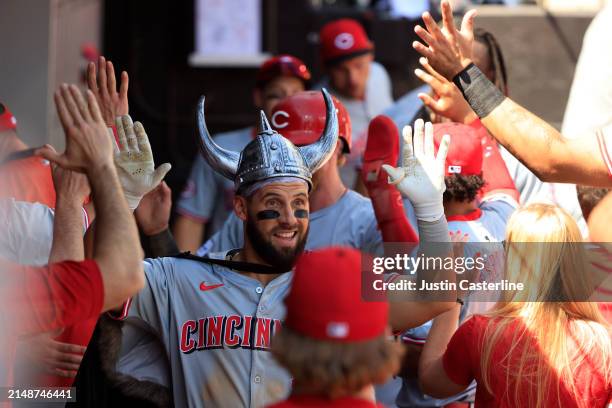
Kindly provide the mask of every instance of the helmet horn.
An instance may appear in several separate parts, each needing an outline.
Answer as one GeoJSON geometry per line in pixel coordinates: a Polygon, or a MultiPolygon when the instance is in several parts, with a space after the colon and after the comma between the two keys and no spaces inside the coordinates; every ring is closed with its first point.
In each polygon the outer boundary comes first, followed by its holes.
{"type": "Polygon", "coordinates": [[[324,87],[322,91],[326,106],[326,120],[325,127],[318,141],[306,146],[298,147],[298,148],[309,167],[311,172],[315,172],[326,163],[333,153],[337,144],[339,129],[336,109],[331,96],[324,87]]]}
{"type": "Polygon", "coordinates": [[[224,149],[216,144],[213,140],[206,126],[204,111],[205,96],[201,96],[199,102],[197,116],[199,135],[198,141],[200,152],[204,158],[213,169],[232,181],[234,180],[237,172],[240,154],[236,152],[224,149]]]}

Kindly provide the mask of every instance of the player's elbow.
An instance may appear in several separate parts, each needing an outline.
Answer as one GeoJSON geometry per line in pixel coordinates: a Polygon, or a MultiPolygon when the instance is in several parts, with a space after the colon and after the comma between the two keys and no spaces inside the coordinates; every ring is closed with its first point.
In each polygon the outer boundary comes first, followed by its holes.
{"type": "Polygon", "coordinates": [[[448,396],[444,393],[441,393],[439,389],[435,385],[435,380],[427,376],[422,376],[421,371],[419,371],[419,376],[418,381],[419,387],[422,393],[430,396],[436,398],[444,398],[448,396]]]}
{"type": "Polygon", "coordinates": [[[142,257],[140,253],[138,256],[134,256],[128,263],[130,265],[126,265],[124,272],[125,291],[128,292],[126,297],[132,296],[138,292],[144,287],[145,283],[145,278],[143,266],[142,257]]]}
{"type": "Polygon", "coordinates": [[[567,165],[574,160],[572,151],[568,147],[566,141],[561,139],[562,140],[556,140],[551,144],[553,145],[546,154],[537,156],[537,160],[533,160],[529,163],[525,163],[531,172],[535,174],[542,182],[556,182],[563,181],[564,177],[570,170],[571,173],[571,166],[567,165]]]}
{"type": "Polygon", "coordinates": [[[142,261],[142,250],[128,256],[102,256],[95,258],[98,264],[103,277],[105,281],[110,283],[104,287],[113,288],[113,297],[124,300],[132,296],[145,286],[145,281],[144,271],[142,261]]]}
{"type": "Polygon", "coordinates": [[[548,162],[546,163],[542,163],[532,167],[530,169],[536,176],[540,181],[545,182],[555,182],[557,178],[558,171],[557,170],[552,162],[548,162]]]}
{"type": "Polygon", "coordinates": [[[456,301],[448,301],[444,302],[440,301],[442,302],[435,302],[433,306],[434,312],[436,316],[446,312],[450,310],[456,306],[456,301]]]}

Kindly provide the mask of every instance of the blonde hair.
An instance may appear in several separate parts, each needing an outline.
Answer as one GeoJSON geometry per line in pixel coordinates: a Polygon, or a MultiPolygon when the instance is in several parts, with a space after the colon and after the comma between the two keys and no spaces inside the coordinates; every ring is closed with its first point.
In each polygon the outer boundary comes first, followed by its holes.
{"type": "Polygon", "coordinates": [[[532,204],[515,212],[508,222],[506,241],[506,275],[510,281],[525,282],[525,290],[506,293],[487,315],[491,317],[484,333],[481,364],[482,380],[489,393],[493,394],[491,366],[502,367],[505,371],[505,384],[514,384],[514,388],[506,390],[505,397],[509,405],[519,406],[521,401],[528,400],[531,407],[549,406],[551,398],[556,398],[561,405],[560,383],[564,384],[579,406],[586,406],[584,400],[580,399],[573,373],[582,363],[587,363],[602,374],[609,385],[611,381],[611,355],[610,328],[600,312],[596,303],[584,302],[593,293],[593,285],[587,271],[587,257],[579,229],[570,215],[560,208],[549,204],[532,204]],[[498,343],[512,332],[512,344],[502,360],[493,361],[493,354],[498,343]],[[518,351],[517,346],[522,340],[534,338],[538,345],[518,351]],[[549,395],[549,390],[557,388],[557,395],[549,395]],[[517,353],[522,353],[519,359],[509,359],[517,353]],[[517,321],[522,324],[513,327],[517,321]]]}
{"type": "Polygon", "coordinates": [[[389,340],[387,335],[380,336],[372,340],[348,343],[318,340],[304,336],[286,327],[274,337],[272,344],[272,352],[277,361],[287,369],[297,384],[307,385],[317,393],[330,398],[334,398],[362,390],[366,385],[383,383],[399,371],[404,349],[400,343],[389,340]]]}

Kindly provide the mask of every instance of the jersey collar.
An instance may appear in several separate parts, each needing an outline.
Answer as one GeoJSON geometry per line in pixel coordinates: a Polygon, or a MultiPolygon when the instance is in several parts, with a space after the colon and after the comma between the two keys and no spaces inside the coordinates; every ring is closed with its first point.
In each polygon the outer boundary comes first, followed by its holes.
{"type": "Polygon", "coordinates": [[[476,208],[475,210],[466,214],[460,215],[456,215],[448,216],[446,217],[448,222],[453,221],[472,221],[476,220],[480,218],[482,214],[482,210],[480,208],[476,208]]]}

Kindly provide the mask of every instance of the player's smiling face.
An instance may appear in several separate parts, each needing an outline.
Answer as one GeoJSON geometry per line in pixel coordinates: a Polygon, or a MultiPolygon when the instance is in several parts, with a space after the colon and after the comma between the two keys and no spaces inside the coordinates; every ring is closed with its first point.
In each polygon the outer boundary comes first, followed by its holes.
{"type": "Polygon", "coordinates": [[[309,223],[308,217],[309,211],[308,188],[305,183],[298,182],[294,183],[275,183],[264,186],[253,194],[247,201],[247,207],[246,228],[247,238],[264,261],[272,265],[288,269],[292,268],[294,260],[303,250],[307,236],[309,223]]]}

